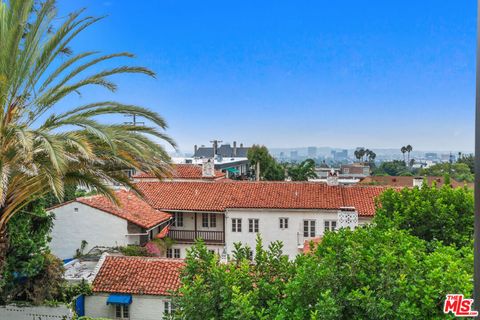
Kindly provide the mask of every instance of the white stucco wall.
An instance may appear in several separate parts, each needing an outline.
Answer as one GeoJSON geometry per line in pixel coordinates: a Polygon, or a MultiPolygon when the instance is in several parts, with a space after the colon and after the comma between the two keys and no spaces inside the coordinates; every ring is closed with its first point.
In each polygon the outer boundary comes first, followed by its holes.
{"type": "MultiPolygon", "coordinates": [[[[283,252],[293,259],[300,252],[305,240],[311,239],[311,237],[303,237],[303,220],[315,220],[315,238],[324,234],[324,220],[337,220],[338,210],[286,210],[264,209],[228,209],[226,213],[226,233],[225,238],[228,255],[232,253],[234,243],[241,242],[248,245],[254,250],[256,242],[256,233],[250,233],[248,229],[248,219],[259,219],[259,232],[262,237],[264,247],[267,247],[270,243],[278,240],[283,242],[283,252]],[[242,232],[232,232],[232,218],[242,218],[242,232]],[[288,229],[279,229],[279,218],[288,218],[288,229]]],[[[369,218],[363,218],[359,220],[359,225],[368,223],[369,218]]]]}
{"type": "MultiPolygon", "coordinates": [[[[180,249],[180,258],[185,260],[186,256],[186,251],[187,249],[192,247],[194,245],[192,244],[183,244],[175,243],[170,247],[173,249],[180,249]]],[[[214,245],[206,244],[206,245],[209,250],[213,250],[216,254],[221,255],[223,252],[225,247],[222,245],[214,245]]],[[[162,257],[166,257],[166,254],[163,254],[162,257]]]]}
{"type": "MultiPolygon", "coordinates": [[[[169,297],[162,296],[142,295],[132,295],[132,303],[130,306],[130,320],[154,320],[163,319],[164,309],[164,302],[170,300],[169,297]]],[[[115,318],[115,307],[112,305],[107,305],[106,302],[109,294],[100,293],[85,297],[85,315],[90,317],[97,318],[103,317],[106,318],[115,318]]]]}
{"type": "Polygon", "coordinates": [[[50,247],[53,253],[61,259],[65,259],[72,258],[81,244],[82,240],[86,240],[88,244],[84,252],[86,252],[95,246],[106,246],[110,247],[130,244],[134,244],[134,240],[138,241],[138,237],[131,237],[127,238],[127,221],[116,216],[91,207],[78,202],[73,202],[54,209],[50,211],[55,214],[54,226],[52,232],[52,240],[50,247]],[[78,212],[75,212],[75,208],[78,208],[78,212]]]}

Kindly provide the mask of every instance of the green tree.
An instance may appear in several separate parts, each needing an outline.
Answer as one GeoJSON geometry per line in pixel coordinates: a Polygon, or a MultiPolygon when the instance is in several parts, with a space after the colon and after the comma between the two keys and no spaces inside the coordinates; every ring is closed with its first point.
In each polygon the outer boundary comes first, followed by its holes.
{"type": "Polygon", "coordinates": [[[292,164],[287,167],[287,172],[292,181],[308,181],[309,179],[313,179],[318,177],[315,170],[315,161],[312,159],[307,159],[298,164],[292,164]]]}
{"type": "Polygon", "coordinates": [[[256,176],[259,175],[261,180],[274,181],[283,181],[285,178],[285,168],[274,159],[270,154],[268,150],[265,146],[255,145],[248,149],[247,157],[250,164],[254,169],[256,171],[259,169],[259,173],[255,172],[255,177],[256,176]]]}
{"type": "Polygon", "coordinates": [[[66,185],[77,185],[89,187],[115,200],[114,192],[107,185],[116,183],[136,189],[124,171],[128,168],[151,172],[160,178],[166,173],[170,159],[166,152],[154,139],[163,140],[173,145],[173,141],[161,131],[167,127],[165,121],[157,114],[142,107],[111,101],[101,101],[75,107],[59,114],[54,112],[54,108],[65,98],[81,92],[86,86],[98,86],[114,92],[117,87],[111,80],[111,76],[119,74],[140,74],[155,76],[148,68],[127,65],[107,67],[99,72],[100,64],[118,58],[132,58],[132,54],[125,52],[98,56],[97,51],[87,51],[74,54],[71,49],[72,41],[84,30],[101,19],[92,17],[84,17],[81,10],[62,17],[57,16],[55,0],[47,0],[36,5],[34,0],[0,1],[0,76],[0,269],[2,269],[7,246],[6,227],[9,220],[30,202],[51,192],[59,199],[63,198],[66,185]],[[121,124],[106,124],[102,122],[103,116],[114,114],[135,114],[146,119],[152,125],[140,126],[121,124]]]}
{"type": "Polygon", "coordinates": [[[373,175],[384,175],[397,176],[412,175],[412,174],[407,167],[404,161],[398,160],[392,160],[394,161],[383,162],[377,167],[375,169],[373,173],[373,175]]]}
{"type": "Polygon", "coordinates": [[[281,243],[272,243],[267,250],[263,249],[261,239],[258,238],[253,261],[249,259],[251,249],[239,244],[235,245],[235,253],[228,263],[220,263],[218,256],[209,252],[204,243],[198,243],[188,252],[181,280],[182,286],[174,299],[178,309],[177,319],[274,319],[278,320],[301,319],[432,319],[446,318],[442,312],[441,305],[447,293],[456,292],[471,296],[472,289],[473,255],[471,244],[459,250],[439,243],[431,244],[402,230],[380,228],[373,225],[352,230],[346,229],[326,233],[313,254],[297,256],[296,261],[290,261],[283,255],[281,243]]]}
{"type": "Polygon", "coordinates": [[[294,272],[294,264],[282,252],[282,245],[278,242],[271,243],[267,250],[263,249],[261,239],[258,238],[253,263],[249,258],[251,249],[236,243],[236,250],[229,263],[220,263],[217,255],[210,253],[204,244],[199,242],[187,252],[186,265],[182,274],[182,286],[175,300],[178,310],[178,319],[267,319],[273,319],[279,310],[280,304],[285,292],[286,285],[294,272]]]}
{"type": "Polygon", "coordinates": [[[464,163],[451,163],[439,163],[427,168],[422,169],[421,172],[422,175],[435,176],[443,176],[446,174],[450,175],[450,177],[458,181],[467,182],[474,182],[474,175],[471,171],[470,167],[464,163]]]}
{"type": "Polygon", "coordinates": [[[474,210],[473,191],[466,188],[452,188],[446,184],[440,188],[424,184],[421,188],[405,188],[400,191],[388,190],[379,197],[374,221],[379,227],[386,228],[393,227],[406,230],[412,234],[427,241],[440,241],[447,245],[451,244],[460,247],[469,245],[473,236],[474,210]]]}
{"type": "Polygon", "coordinates": [[[466,164],[469,168],[471,173],[474,174],[475,159],[473,154],[469,154],[465,155],[459,154],[459,158],[457,162],[460,163],[466,164]]]}
{"type": "Polygon", "coordinates": [[[473,253],[471,247],[460,250],[450,247],[438,245],[433,251],[429,250],[426,242],[401,230],[391,229],[383,229],[370,226],[352,231],[348,229],[327,233],[314,254],[297,258],[295,276],[288,282],[285,299],[280,302],[283,310],[276,319],[432,319],[445,318],[441,306],[446,294],[450,292],[460,292],[470,297],[473,288],[471,279],[473,272],[473,253]]]}
{"type": "Polygon", "coordinates": [[[406,151],[407,153],[407,148],[404,146],[402,146],[400,150],[402,152],[403,156],[403,162],[406,163],[405,156],[406,151]]]}

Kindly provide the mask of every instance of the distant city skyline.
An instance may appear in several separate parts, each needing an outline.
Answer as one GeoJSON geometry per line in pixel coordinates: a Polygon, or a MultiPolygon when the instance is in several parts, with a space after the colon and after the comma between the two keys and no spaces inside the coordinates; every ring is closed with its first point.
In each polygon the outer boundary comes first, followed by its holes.
{"type": "MultiPolygon", "coordinates": [[[[476,37],[475,20],[476,4],[474,0],[460,1],[306,1],[299,2],[245,1],[240,4],[222,1],[201,2],[195,1],[185,2],[147,0],[134,4],[124,0],[111,1],[81,0],[58,2],[61,15],[86,6],[86,14],[107,17],[82,35],[72,47],[73,51],[98,50],[106,53],[130,51],[137,55],[136,64],[151,67],[157,74],[156,80],[130,75],[118,77],[119,90],[115,95],[96,89],[86,90],[81,98],[71,97],[58,106],[59,110],[86,102],[111,99],[147,106],[165,117],[170,127],[167,132],[177,141],[180,150],[191,150],[194,144],[206,144],[213,138],[231,142],[235,140],[247,144],[263,144],[271,148],[317,145],[333,145],[351,149],[359,145],[371,148],[389,148],[410,144],[417,150],[473,150],[474,134],[475,53],[476,37]]],[[[124,118],[111,118],[111,122],[123,122],[124,118]]]]}

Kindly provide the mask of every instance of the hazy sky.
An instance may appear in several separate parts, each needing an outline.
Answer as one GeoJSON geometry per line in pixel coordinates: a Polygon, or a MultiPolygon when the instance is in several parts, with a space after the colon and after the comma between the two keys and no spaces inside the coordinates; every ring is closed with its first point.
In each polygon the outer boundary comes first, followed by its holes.
{"type": "MultiPolygon", "coordinates": [[[[81,101],[112,99],[148,106],[163,115],[170,125],[168,133],[175,138],[182,150],[191,151],[194,144],[207,144],[213,137],[228,142],[235,140],[247,144],[260,143],[271,147],[318,146],[355,147],[395,147],[410,144],[417,150],[473,150],[474,123],[475,13],[475,0],[428,0],[274,1],[193,1],[59,0],[59,11],[63,14],[85,6],[89,15],[109,15],[105,19],[85,32],[72,48],[76,51],[98,50],[107,53],[129,50],[137,55],[136,64],[148,66],[158,73],[157,79],[128,75],[115,78],[121,87],[115,96],[100,90],[87,91],[81,101]]],[[[78,102],[70,98],[61,107],[78,102]]]]}

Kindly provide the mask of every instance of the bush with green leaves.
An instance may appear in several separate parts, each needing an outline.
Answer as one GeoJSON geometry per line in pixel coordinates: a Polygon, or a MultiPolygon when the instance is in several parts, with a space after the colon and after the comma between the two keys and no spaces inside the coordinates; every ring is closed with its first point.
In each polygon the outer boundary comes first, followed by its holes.
{"type": "Polygon", "coordinates": [[[393,227],[406,230],[412,234],[427,241],[440,241],[447,245],[453,244],[459,247],[470,245],[473,236],[474,214],[474,208],[473,191],[466,188],[452,188],[446,185],[442,187],[424,185],[420,188],[406,188],[399,190],[390,189],[383,193],[377,200],[377,207],[374,222],[378,227],[389,228],[393,227]]]}
{"type": "Polygon", "coordinates": [[[182,276],[182,285],[175,298],[179,319],[335,319],[434,319],[443,318],[442,303],[447,293],[461,293],[471,297],[473,254],[470,246],[459,250],[452,246],[445,246],[440,243],[431,244],[402,230],[381,228],[370,226],[353,230],[348,229],[327,233],[313,254],[299,255],[293,262],[283,255],[281,242],[271,243],[266,251],[258,238],[253,261],[249,259],[251,248],[237,244],[231,260],[225,264],[220,262],[218,256],[211,254],[203,243],[198,243],[188,252],[182,276]]]}

